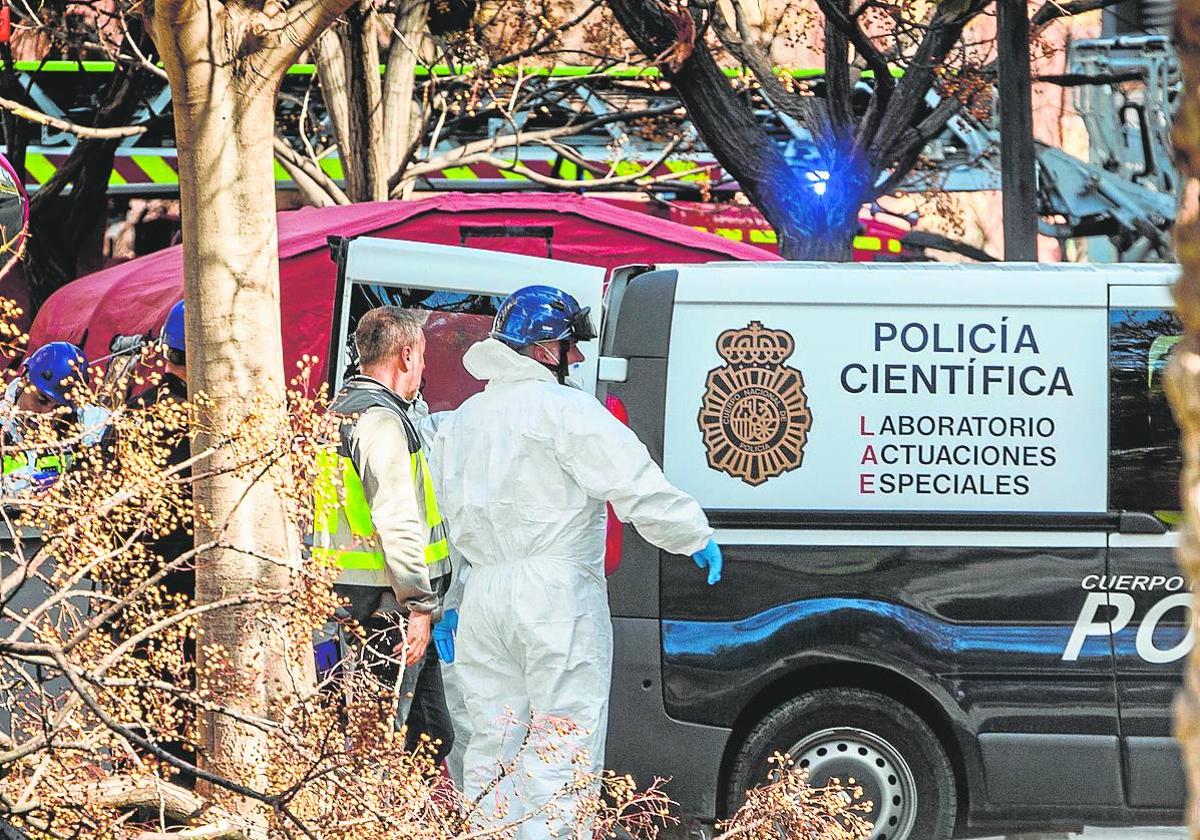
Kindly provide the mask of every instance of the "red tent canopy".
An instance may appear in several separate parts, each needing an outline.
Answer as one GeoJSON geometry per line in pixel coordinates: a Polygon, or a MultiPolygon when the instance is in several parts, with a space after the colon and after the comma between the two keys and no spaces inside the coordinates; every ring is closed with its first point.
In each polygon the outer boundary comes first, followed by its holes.
{"type": "MultiPolygon", "coordinates": [[[[453,245],[524,254],[612,268],[633,263],[673,263],[778,259],[761,249],[585,197],[560,194],[446,194],[415,202],[378,202],[326,208],[308,208],[278,214],[285,370],[291,370],[304,353],[324,359],[328,354],[336,271],[327,249],[327,237],[361,235],[453,245]]],[[[52,295],[39,311],[30,330],[31,350],[56,339],[82,343],[89,360],[106,356],[113,335],[149,334],[159,329],[170,307],[183,296],[182,249],[177,246],[81,277],[52,295]]]]}

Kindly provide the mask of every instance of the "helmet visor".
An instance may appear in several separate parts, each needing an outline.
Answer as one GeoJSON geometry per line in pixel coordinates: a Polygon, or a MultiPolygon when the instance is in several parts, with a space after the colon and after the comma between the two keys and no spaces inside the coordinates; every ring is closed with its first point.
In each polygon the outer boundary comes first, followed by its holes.
{"type": "Polygon", "coordinates": [[[597,333],[590,316],[590,307],[581,307],[572,318],[570,328],[570,337],[577,342],[583,342],[590,341],[597,338],[597,333]]]}

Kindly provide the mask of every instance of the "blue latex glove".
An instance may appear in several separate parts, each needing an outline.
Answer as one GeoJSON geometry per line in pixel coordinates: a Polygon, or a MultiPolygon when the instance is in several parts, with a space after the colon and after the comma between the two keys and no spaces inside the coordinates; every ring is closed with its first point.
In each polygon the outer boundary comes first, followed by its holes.
{"type": "Polygon", "coordinates": [[[458,626],[458,612],[454,609],[446,611],[440,622],[433,627],[432,637],[439,659],[445,663],[453,663],[455,655],[454,641],[458,626]]]}
{"type": "Polygon", "coordinates": [[[708,568],[708,585],[713,586],[721,580],[723,563],[723,558],[720,548],[711,538],[704,548],[692,555],[692,559],[700,569],[708,568]]]}

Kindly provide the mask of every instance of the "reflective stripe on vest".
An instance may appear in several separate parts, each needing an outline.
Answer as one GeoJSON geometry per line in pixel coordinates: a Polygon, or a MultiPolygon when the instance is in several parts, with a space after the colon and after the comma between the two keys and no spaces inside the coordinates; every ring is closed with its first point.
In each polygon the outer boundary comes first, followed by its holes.
{"type": "MultiPolygon", "coordinates": [[[[360,478],[351,458],[339,453],[335,447],[317,453],[317,477],[314,489],[314,508],[312,557],[335,563],[342,571],[338,578],[339,583],[384,587],[388,587],[385,556],[376,531],[360,478]]],[[[445,524],[438,505],[424,451],[419,450],[410,456],[414,486],[423,509],[427,539],[424,557],[431,581],[449,573],[449,551],[445,524]]]]}
{"type": "Polygon", "coordinates": [[[414,483],[419,481],[423,496],[423,504],[428,532],[428,543],[425,550],[425,562],[431,566],[449,559],[448,532],[436,496],[430,471],[423,449],[411,454],[414,483]]]}
{"type": "MultiPolygon", "coordinates": [[[[64,456],[60,454],[38,456],[31,467],[36,471],[55,470],[63,471],[65,464],[64,456]]],[[[3,474],[7,475],[22,470],[29,469],[31,465],[28,455],[15,456],[11,455],[3,455],[3,474]]]]}

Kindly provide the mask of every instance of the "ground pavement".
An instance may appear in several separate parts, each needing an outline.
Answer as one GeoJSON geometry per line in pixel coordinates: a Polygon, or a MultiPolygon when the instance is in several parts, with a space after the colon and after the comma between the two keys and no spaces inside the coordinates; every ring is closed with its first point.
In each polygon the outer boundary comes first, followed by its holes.
{"type": "Polygon", "coordinates": [[[1019,840],[1086,840],[1187,840],[1187,831],[1177,826],[1168,828],[1150,828],[1128,829],[1099,828],[1089,829],[1080,835],[1030,835],[1022,836],[1019,840]]]}
{"type": "MultiPolygon", "coordinates": [[[[1066,835],[1061,834],[1023,835],[1018,837],[998,838],[986,838],[986,840],[1187,840],[1187,832],[1181,827],[1158,828],[1118,829],[1110,828],[1094,828],[1085,830],[1083,834],[1066,835]]],[[[707,834],[673,832],[663,838],[667,840],[699,840],[712,836],[707,834]]]]}

